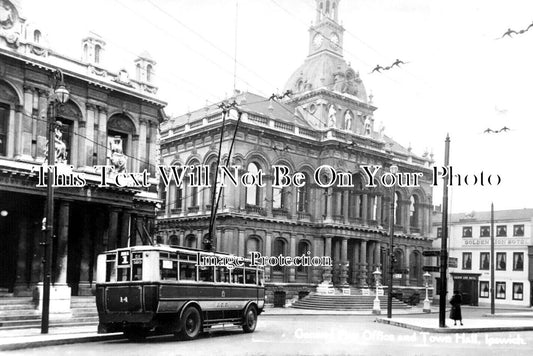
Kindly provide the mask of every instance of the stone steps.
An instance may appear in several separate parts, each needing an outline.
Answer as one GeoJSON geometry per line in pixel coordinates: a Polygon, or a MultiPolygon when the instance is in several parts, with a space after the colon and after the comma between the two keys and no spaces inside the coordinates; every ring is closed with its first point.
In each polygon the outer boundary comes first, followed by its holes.
{"type": "MultiPolygon", "coordinates": [[[[42,313],[36,309],[36,305],[31,298],[15,297],[4,297],[0,299],[0,330],[39,327],[41,326],[41,321],[42,313]]],[[[71,300],[71,313],[63,314],[51,314],[50,317],[49,325],[54,327],[61,326],[90,325],[98,325],[98,314],[95,301],[95,297],[91,296],[87,297],[78,297],[74,296],[71,300]]]]}
{"type": "MultiPolygon", "coordinates": [[[[301,309],[324,310],[372,310],[375,296],[349,295],[333,294],[335,295],[323,295],[315,293],[312,293],[307,296],[291,304],[293,308],[301,309]]],[[[392,307],[396,309],[408,309],[412,307],[410,306],[394,298],[393,297],[392,307]]],[[[380,306],[382,309],[387,307],[387,296],[380,296],[380,306]]]]}

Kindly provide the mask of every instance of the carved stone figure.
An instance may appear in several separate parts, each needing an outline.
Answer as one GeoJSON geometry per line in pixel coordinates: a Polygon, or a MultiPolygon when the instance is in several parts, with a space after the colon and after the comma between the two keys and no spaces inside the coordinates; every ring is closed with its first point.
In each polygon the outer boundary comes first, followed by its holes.
{"type": "Polygon", "coordinates": [[[351,111],[346,111],[344,121],[344,129],[347,130],[352,130],[353,117],[352,116],[350,112],[351,111]]]}
{"type": "MultiPolygon", "coordinates": [[[[55,149],[55,164],[67,164],[67,157],[66,144],[62,140],[62,133],[61,131],[62,123],[58,121],[55,126],[54,151],[55,149]]],[[[49,143],[47,142],[45,149],[45,156],[48,157],[49,143]]]]}
{"type": "Polygon", "coordinates": [[[336,125],[336,112],[335,105],[332,104],[329,109],[328,116],[328,127],[335,127],[336,125]]]}
{"type": "Polygon", "coordinates": [[[15,21],[15,17],[12,9],[9,4],[3,1],[0,1],[0,26],[3,28],[8,29],[12,27],[15,21]]]}
{"type": "Polygon", "coordinates": [[[113,171],[117,173],[122,173],[126,172],[126,167],[127,157],[123,154],[123,150],[122,145],[123,144],[121,136],[115,136],[110,143],[110,147],[111,153],[109,157],[111,163],[113,167],[113,171]]]}
{"type": "Polygon", "coordinates": [[[371,121],[369,117],[370,116],[366,116],[364,122],[364,135],[370,135],[371,133],[371,121]]]}

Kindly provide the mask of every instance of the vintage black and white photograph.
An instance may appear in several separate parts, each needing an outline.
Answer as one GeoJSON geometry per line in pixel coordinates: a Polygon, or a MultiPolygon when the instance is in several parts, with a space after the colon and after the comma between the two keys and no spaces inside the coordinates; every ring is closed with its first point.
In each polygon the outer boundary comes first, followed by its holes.
{"type": "Polygon", "coordinates": [[[528,355],[533,351],[533,198],[531,157],[533,54],[533,1],[519,0],[0,0],[0,352],[10,355],[92,355],[124,353],[138,355],[528,355]]]}

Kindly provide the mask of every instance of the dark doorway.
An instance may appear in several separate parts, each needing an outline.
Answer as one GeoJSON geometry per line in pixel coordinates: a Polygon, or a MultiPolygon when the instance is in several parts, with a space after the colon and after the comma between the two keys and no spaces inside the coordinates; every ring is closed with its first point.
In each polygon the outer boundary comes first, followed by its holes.
{"type": "Polygon", "coordinates": [[[461,292],[462,298],[462,305],[468,305],[477,306],[479,297],[478,293],[479,285],[479,275],[461,274],[456,275],[452,275],[453,280],[454,282],[453,286],[454,286],[453,290],[461,292]]]}

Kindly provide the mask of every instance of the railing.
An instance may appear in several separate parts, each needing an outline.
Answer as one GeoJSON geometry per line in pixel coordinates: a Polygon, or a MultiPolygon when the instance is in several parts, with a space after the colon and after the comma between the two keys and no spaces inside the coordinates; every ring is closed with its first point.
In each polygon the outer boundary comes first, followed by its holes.
{"type": "Polygon", "coordinates": [[[182,212],[182,208],[172,208],[171,211],[172,214],[181,214],[182,212]]]}
{"type": "Polygon", "coordinates": [[[191,213],[198,213],[199,211],[199,206],[190,206],[192,207],[188,207],[188,212],[191,213]]]}
{"type": "Polygon", "coordinates": [[[272,209],[272,212],[273,216],[282,216],[290,219],[291,217],[289,213],[286,209],[272,209]]]}
{"type": "Polygon", "coordinates": [[[278,121],[274,121],[274,127],[285,131],[294,132],[294,125],[278,121]]]}
{"type": "Polygon", "coordinates": [[[253,213],[261,215],[266,216],[266,212],[265,209],[259,206],[246,204],[245,207],[245,211],[248,213],[253,213]]]}
{"type": "Polygon", "coordinates": [[[262,124],[267,125],[268,123],[268,119],[264,117],[259,116],[250,114],[248,114],[248,120],[251,121],[257,122],[262,124]]]}
{"type": "Polygon", "coordinates": [[[311,214],[306,212],[297,212],[297,219],[300,220],[311,220],[311,214]]]}
{"type": "Polygon", "coordinates": [[[307,136],[312,138],[317,139],[320,137],[319,133],[316,132],[308,129],[303,128],[299,128],[299,133],[304,136],[307,136]]]}

